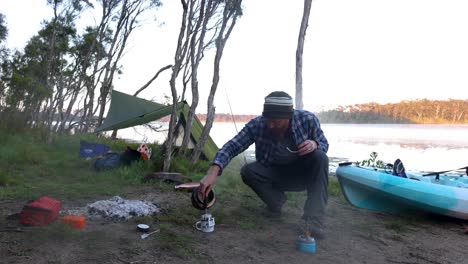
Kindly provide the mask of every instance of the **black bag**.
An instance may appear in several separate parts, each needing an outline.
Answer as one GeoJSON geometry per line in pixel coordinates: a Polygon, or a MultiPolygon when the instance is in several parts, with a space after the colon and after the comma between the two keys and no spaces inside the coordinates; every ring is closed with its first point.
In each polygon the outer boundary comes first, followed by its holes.
{"type": "Polygon", "coordinates": [[[126,165],[130,165],[133,162],[141,159],[141,153],[127,146],[126,150],[120,156],[122,164],[126,165]]]}

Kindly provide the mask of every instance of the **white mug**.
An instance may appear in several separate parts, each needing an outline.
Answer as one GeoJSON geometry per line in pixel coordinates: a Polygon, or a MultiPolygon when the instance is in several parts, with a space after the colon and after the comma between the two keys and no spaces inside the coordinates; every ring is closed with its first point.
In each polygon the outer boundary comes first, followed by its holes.
{"type": "Polygon", "coordinates": [[[211,214],[207,213],[208,214],[203,214],[200,221],[196,222],[195,227],[198,230],[204,232],[212,232],[214,231],[215,223],[215,219],[211,214]]]}

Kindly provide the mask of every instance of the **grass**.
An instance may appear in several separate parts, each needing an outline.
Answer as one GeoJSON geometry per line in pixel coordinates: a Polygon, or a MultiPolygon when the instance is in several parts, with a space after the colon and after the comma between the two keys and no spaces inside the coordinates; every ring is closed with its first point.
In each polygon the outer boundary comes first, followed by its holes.
{"type": "Polygon", "coordinates": [[[153,168],[152,164],[147,162],[138,162],[134,165],[104,172],[97,172],[91,168],[93,160],[88,160],[78,157],[80,139],[107,144],[114,151],[122,151],[127,144],[122,141],[114,141],[89,135],[65,136],[57,137],[53,144],[47,146],[33,134],[26,133],[22,134],[10,134],[0,133],[2,147],[0,151],[0,186],[9,186],[5,188],[0,188],[0,199],[13,198],[21,199],[25,198],[29,199],[43,195],[48,195],[60,199],[72,199],[117,194],[126,186],[140,184],[141,180],[145,173],[153,168]]]}
{"type": "MultiPolygon", "coordinates": [[[[108,171],[98,172],[92,169],[93,159],[78,158],[80,140],[107,144],[113,152],[123,151],[128,144],[122,141],[116,141],[91,135],[57,136],[51,145],[46,145],[38,132],[7,133],[0,130],[0,187],[0,199],[34,199],[45,194],[60,200],[93,199],[97,197],[119,195],[129,186],[150,186],[162,192],[173,191],[173,185],[158,181],[142,183],[142,179],[148,172],[157,170],[162,164],[162,158],[157,158],[151,162],[140,162],[108,171]]],[[[242,182],[239,169],[243,164],[243,159],[236,156],[218,179],[214,190],[220,206],[213,207],[211,213],[216,216],[216,223],[236,226],[244,230],[255,230],[265,225],[266,218],[258,217],[259,211],[263,204],[254,192],[242,182]]],[[[160,249],[176,250],[175,255],[184,258],[198,254],[194,248],[194,237],[177,233],[177,226],[192,226],[198,219],[200,212],[190,206],[166,209],[156,216],[141,217],[132,220],[136,223],[159,224],[161,232],[155,238],[160,249]]],[[[35,236],[38,241],[46,240],[59,241],[72,240],[77,238],[76,230],[59,224],[38,229],[35,236]]],[[[176,171],[191,177],[195,181],[200,180],[208,169],[210,162],[202,161],[191,167],[187,159],[174,158],[171,171],[176,171]]],[[[79,242],[92,247],[99,247],[100,241],[107,235],[100,232],[91,232],[79,242]]],[[[306,198],[306,192],[299,193],[287,193],[289,205],[301,209],[306,198]]],[[[339,184],[331,180],[329,187],[330,195],[334,196],[340,193],[339,184]]],[[[158,156],[159,146],[152,146],[154,153],[158,156]]],[[[129,144],[133,149],[138,146],[129,144]]]]}
{"type": "MultiPolygon", "coordinates": [[[[154,170],[162,164],[162,159],[156,159],[153,163],[147,162],[139,162],[131,166],[123,167],[110,171],[96,172],[91,168],[93,160],[87,160],[78,157],[78,153],[80,140],[103,143],[109,146],[112,151],[123,151],[128,144],[120,140],[115,141],[105,138],[99,138],[91,134],[70,136],[58,136],[51,145],[45,145],[36,132],[28,132],[13,134],[0,131],[0,143],[2,147],[0,151],[0,186],[7,186],[7,188],[0,188],[0,199],[11,198],[32,198],[47,194],[58,199],[73,199],[118,194],[125,186],[141,184],[141,180],[147,172],[154,170]]],[[[256,196],[242,181],[238,170],[243,164],[243,160],[239,157],[232,160],[230,164],[224,171],[223,176],[218,178],[215,190],[220,199],[254,206],[258,204],[251,198],[256,196]]],[[[176,171],[191,177],[196,181],[200,180],[209,167],[209,162],[201,161],[194,166],[190,166],[188,160],[176,157],[173,161],[172,171],[176,171]]],[[[305,197],[303,193],[289,193],[288,197],[290,206],[300,207],[305,197]]],[[[340,194],[339,185],[336,181],[330,180],[329,190],[331,197],[340,194]]],[[[151,183],[157,187],[168,189],[164,185],[157,183],[151,183]]],[[[155,154],[159,152],[158,146],[152,146],[155,154]]],[[[135,144],[130,147],[137,148],[135,144]]]]}

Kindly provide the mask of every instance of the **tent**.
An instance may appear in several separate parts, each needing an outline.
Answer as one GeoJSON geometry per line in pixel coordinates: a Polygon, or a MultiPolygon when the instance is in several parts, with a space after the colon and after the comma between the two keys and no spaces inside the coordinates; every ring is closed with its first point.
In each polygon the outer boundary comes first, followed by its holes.
{"type": "MultiPolygon", "coordinates": [[[[171,114],[172,106],[160,104],[130,95],[114,90],[111,96],[111,104],[106,118],[101,126],[97,128],[95,132],[98,132],[125,128],[145,124],[154,121],[171,114]]],[[[177,104],[179,116],[176,128],[177,134],[176,145],[180,147],[183,137],[184,129],[190,106],[184,101],[177,104]]],[[[199,139],[203,130],[203,126],[199,119],[195,116],[190,137],[191,141],[188,147],[192,148],[195,146],[199,139]]],[[[211,137],[208,137],[202,152],[205,157],[209,160],[213,159],[218,149],[211,137]]]]}

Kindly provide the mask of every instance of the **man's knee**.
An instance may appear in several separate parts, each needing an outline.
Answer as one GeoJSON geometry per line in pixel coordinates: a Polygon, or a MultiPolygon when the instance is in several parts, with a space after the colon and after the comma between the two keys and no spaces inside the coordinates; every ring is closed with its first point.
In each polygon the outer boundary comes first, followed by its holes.
{"type": "Polygon", "coordinates": [[[241,176],[242,179],[245,184],[247,184],[251,181],[254,176],[254,174],[251,168],[252,164],[251,166],[252,163],[248,163],[250,164],[246,164],[242,167],[240,172],[241,176]]]}
{"type": "Polygon", "coordinates": [[[324,167],[328,168],[329,164],[329,159],[326,153],[319,149],[316,150],[308,155],[306,155],[306,161],[309,165],[314,166],[324,167]]]}

